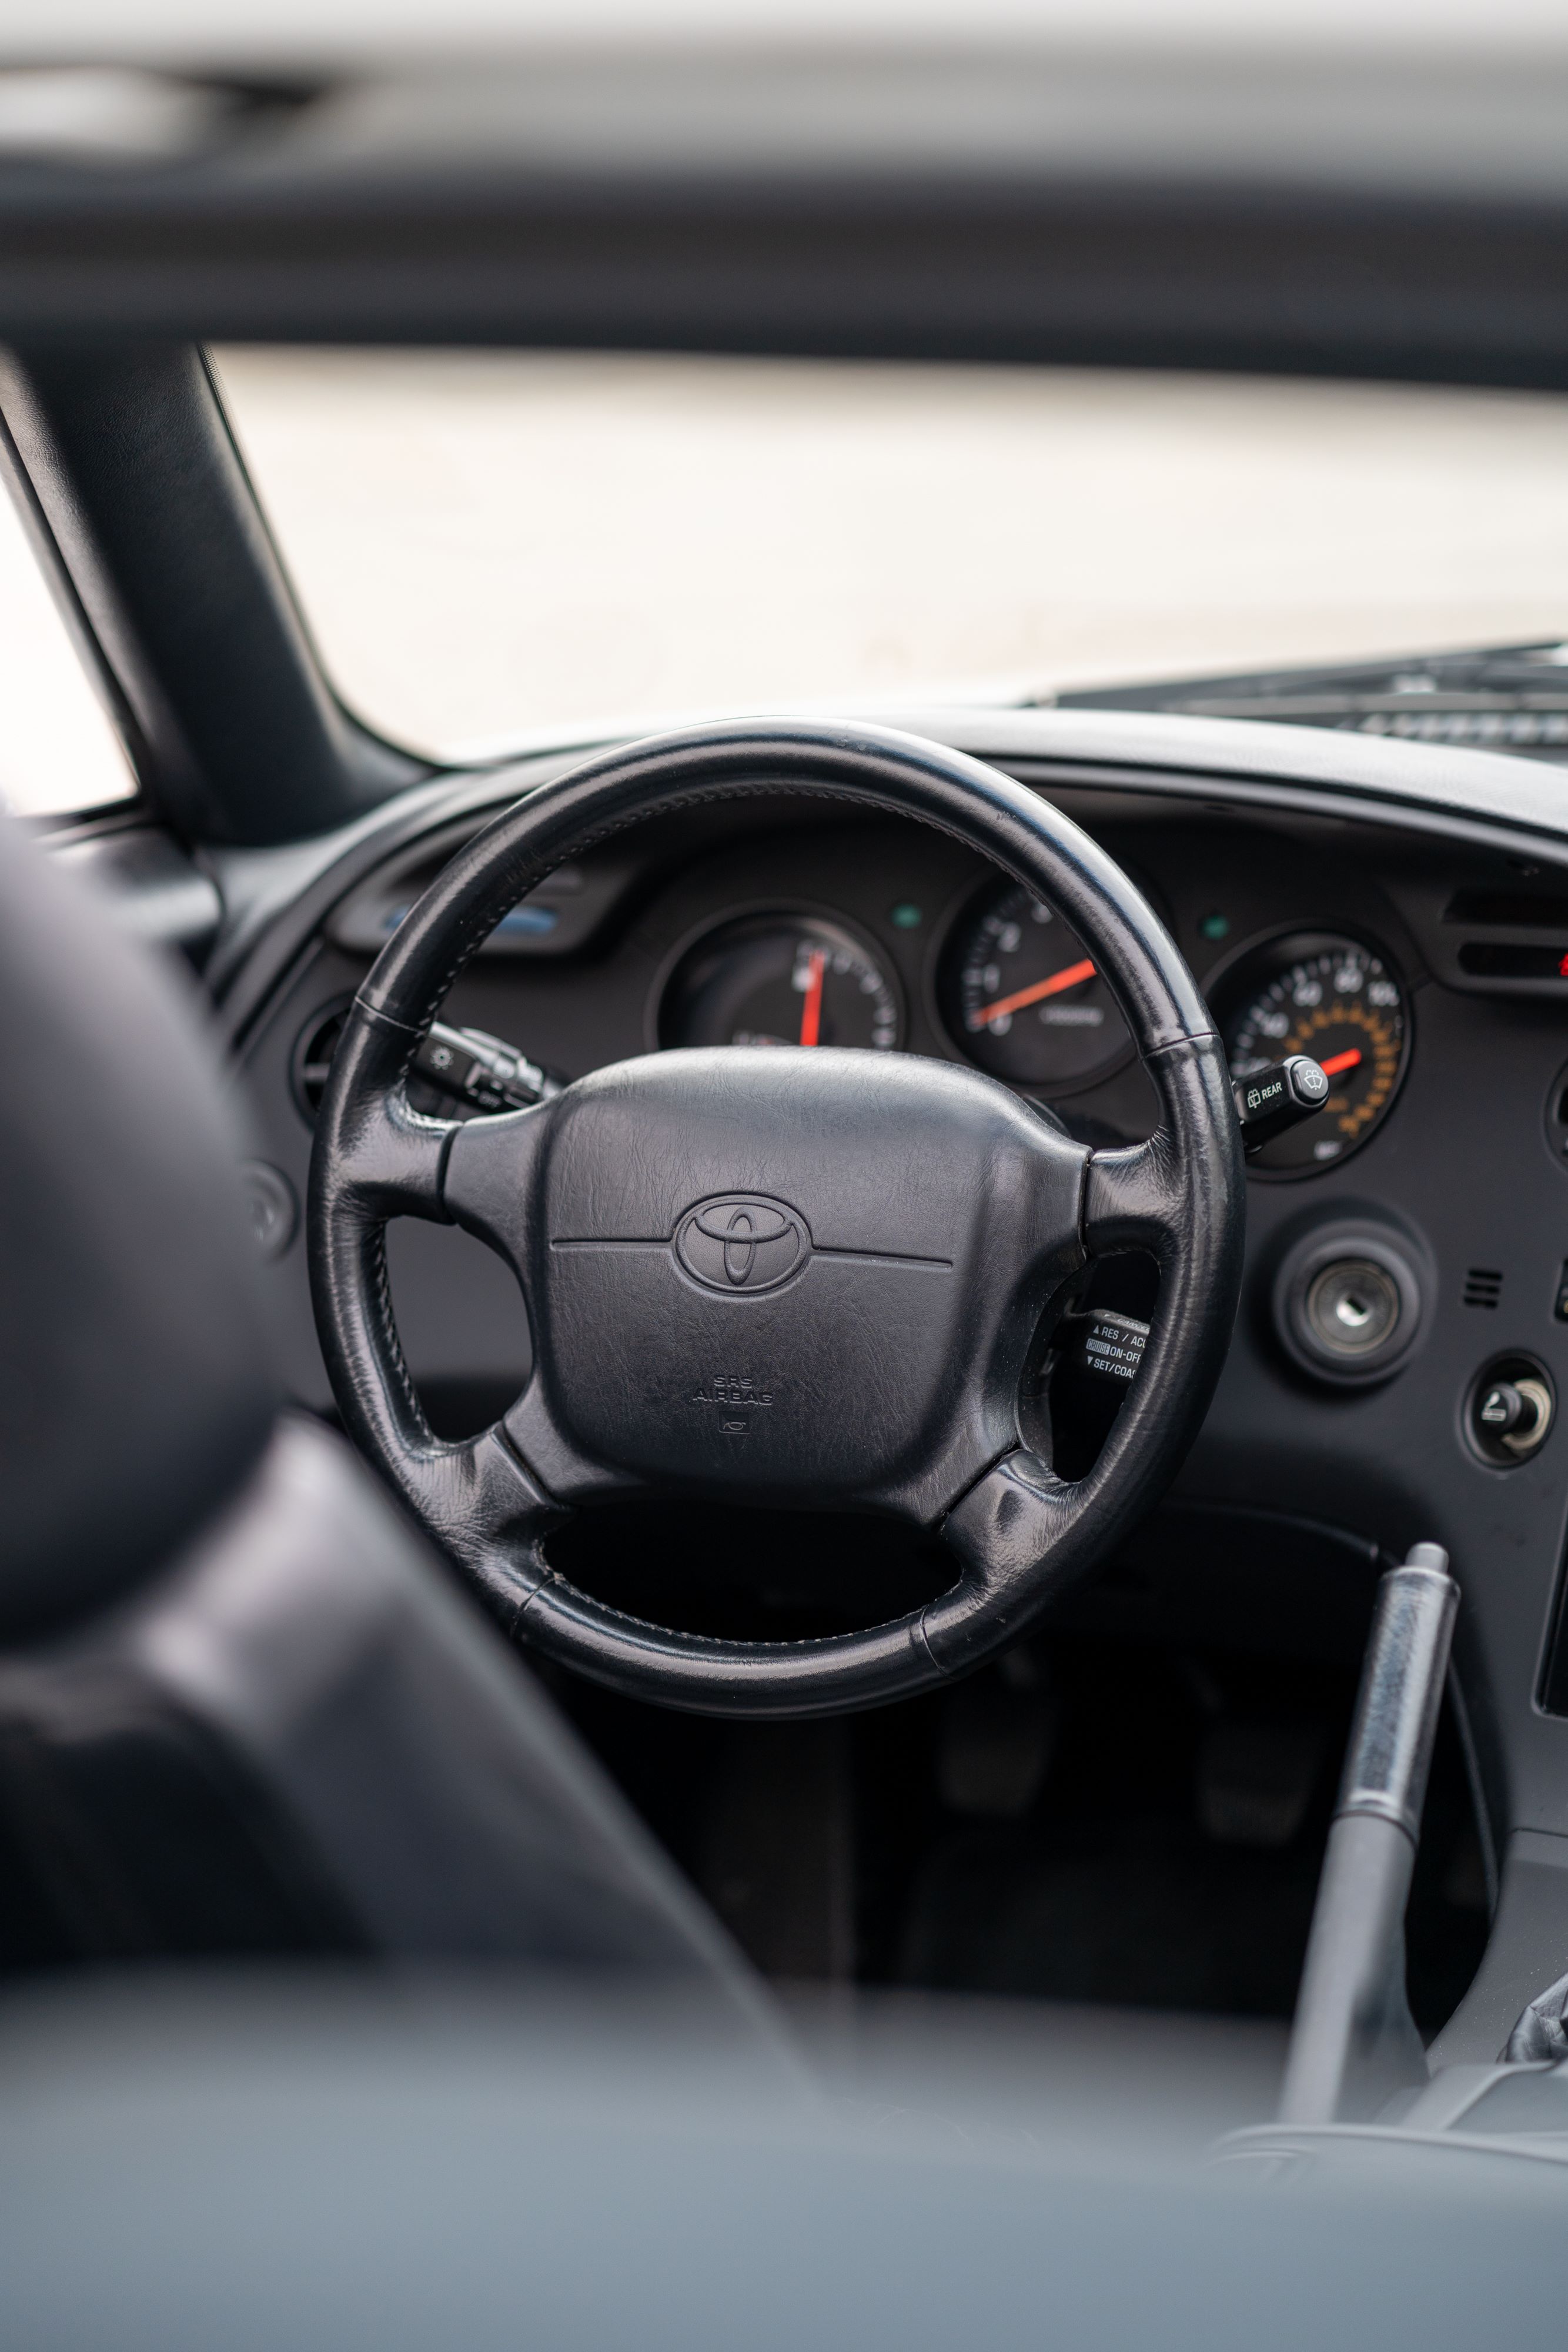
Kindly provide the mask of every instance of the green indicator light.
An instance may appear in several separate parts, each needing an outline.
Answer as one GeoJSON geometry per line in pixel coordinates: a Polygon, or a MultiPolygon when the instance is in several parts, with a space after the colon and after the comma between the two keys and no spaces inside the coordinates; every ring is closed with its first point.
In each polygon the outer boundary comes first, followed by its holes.
{"type": "Polygon", "coordinates": [[[901,929],[912,929],[920,926],[923,919],[923,909],[917,905],[908,902],[901,902],[891,909],[891,920],[894,926],[901,929]]]}
{"type": "Polygon", "coordinates": [[[1220,913],[1213,912],[1201,919],[1197,928],[1202,937],[1212,941],[1221,940],[1228,935],[1230,925],[1228,918],[1220,913]]]}

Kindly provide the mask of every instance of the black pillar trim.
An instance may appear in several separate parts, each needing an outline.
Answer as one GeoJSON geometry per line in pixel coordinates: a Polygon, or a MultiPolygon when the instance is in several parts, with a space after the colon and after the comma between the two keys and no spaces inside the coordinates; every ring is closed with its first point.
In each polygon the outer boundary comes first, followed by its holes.
{"type": "Polygon", "coordinates": [[[190,841],[256,845],[297,839],[340,825],[431,772],[422,762],[376,739],[343,709],[325,678],[229,428],[204,354],[193,344],[146,343],[16,347],[0,354],[0,415],[81,617],[108,674],[110,698],[145,793],[174,829],[190,841]]]}

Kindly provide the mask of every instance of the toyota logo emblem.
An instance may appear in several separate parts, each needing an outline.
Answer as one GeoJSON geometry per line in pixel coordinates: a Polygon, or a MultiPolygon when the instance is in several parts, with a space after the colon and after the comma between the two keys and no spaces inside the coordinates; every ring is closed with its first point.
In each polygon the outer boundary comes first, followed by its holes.
{"type": "Polygon", "coordinates": [[[810,1245],[803,1219],[785,1203],[766,1196],[736,1193],[700,1202],[688,1211],[677,1224],[674,1241],[674,1253],[685,1272],[704,1287],[727,1294],[753,1296],[776,1289],[791,1277],[810,1255],[810,1245]]]}

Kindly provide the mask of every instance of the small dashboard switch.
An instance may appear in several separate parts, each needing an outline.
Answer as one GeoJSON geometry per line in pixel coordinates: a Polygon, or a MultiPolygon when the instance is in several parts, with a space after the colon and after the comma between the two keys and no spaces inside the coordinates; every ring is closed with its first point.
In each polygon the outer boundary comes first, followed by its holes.
{"type": "Polygon", "coordinates": [[[1497,1360],[1478,1377],[1470,1389],[1467,1415],[1470,1442],[1482,1458],[1500,1467],[1528,1460],[1544,1444],[1554,1420],[1555,1398],[1550,1377],[1532,1359],[1519,1357],[1497,1360]]]}

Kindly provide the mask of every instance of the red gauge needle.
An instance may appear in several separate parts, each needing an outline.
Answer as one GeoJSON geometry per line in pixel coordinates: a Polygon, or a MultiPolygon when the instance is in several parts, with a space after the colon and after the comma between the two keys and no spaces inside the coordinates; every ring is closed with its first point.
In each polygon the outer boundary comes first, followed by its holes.
{"type": "Polygon", "coordinates": [[[811,952],[809,961],[810,977],[805,993],[799,1043],[802,1047],[816,1047],[819,1044],[826,950],[819,950],[811,952]]]}
{"type": "Polygon", "coordinates": [[[1325,1076],[1331,1077],[1349,1071],[1359,1066],[1363,1058],[1360,1049],[1352,1048],[1344,1051],[1321,1063],[1321,1066],[1325,1076]]]}
{"type": "Polygon", "coordinates": [[[986,1026],[993,1020],[1022,1009],[1084,982],[1095,975],[1093,961],[1086,958],[1009,996],[982,1007],[969,1015],[967,1024],[972,1030],[986,1026]]]}

